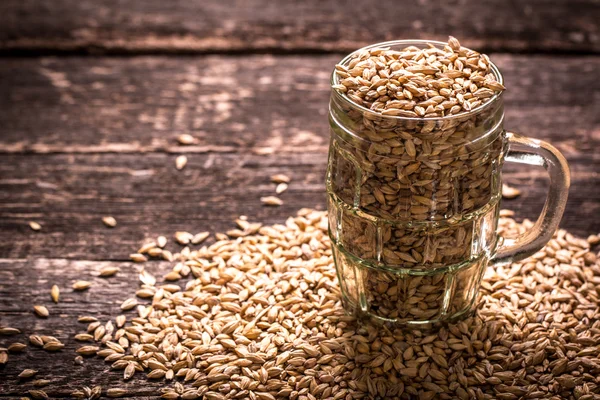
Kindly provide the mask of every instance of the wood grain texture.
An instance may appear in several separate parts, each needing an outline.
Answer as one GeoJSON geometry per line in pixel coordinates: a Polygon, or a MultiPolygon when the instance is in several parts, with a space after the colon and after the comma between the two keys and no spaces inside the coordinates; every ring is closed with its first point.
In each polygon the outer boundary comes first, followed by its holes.
{"type": "Polygon", "coordinates": [[[489,51],[548,52],[554,51],[596,53],[600,51],[600,29],[597,23],[600,6],[595,0],[535,0],[521,1],[485,0],[473,2],[458,0],[443,1],[421,0],[416,2],[388,0],[360,2],[327,0],[287,1],[274,2],[267,0],[235,1],[136,0],[130,1],[96,0],[39,2],[35,0],[5,0],[0,3],[0,51],[22,53],[51,52],[122,53],[181,53],[249,51],[308,52],[345,52],[371,43],[402,38],[417,38],[445,40],[450,33],[469,46],[489,51]]]}
{"type": "MultiPolygon", "coordinates": [[[[319,153],[261,156],[249,154],[190,154],[187,167],[182,172],[174,168],[174,155],[151,153],[146,154],[46,155],[3,155],[0,164],[0,249],[0,258],[64,258],[90,260],[125,260],[147,239],[153,239],[162,234],[171,238],[176,231],[185,230],[194,233],[203,231],[222,232],[234,227],[233,220],[240,215],[248,215],[251,220],[269,223],[282,222],[302,207],[325,208],[324,178],[327,154],[319,153]],[[281,195],[285,205],[277,208],[261,206],[260,197],[274,194],[275,185],[268,179],[274,173],[286,173],[293,179],[287,191],[281,195]],[[111,214],[119,224],[113,230],[104,226],[100,218],[111,214]],[[44,226],[40,232],[34,232],[27,224],[32,219],[44,226]]],[[[589,217],[600,213],[600,192],[596,190],[599,183],[600,157],[581,156],[571,161],[573,181],[568,208],[562,225],[581,236],[600,231],[600,220],[589,217]]],[[[543,171],[517,165],[507,166],[504,180],[525,192],[520,198],[506,202],[505,206],[514,209],[520,218],[535,218],[541,209],[547,190],[547,179],[543,171]]]]}
{"type": "MultiPolygon", "coordinates": [[[[175,138],[182,133],[190,133],[199,139],[198,145],[186,147],[184,151],[226,153],[251,151],[270,146],[278,152],[326,152],[329,135],[327,117],[330,73],[339,56],[256,56],[93,58],[88,57],[7,59],[0,64],[0,109],[0,152],[7,153],[180,152],[175,138]]],[[[491,57],[503,71],[508,89],[505,94],[506,127],[526,135],[551,141],[568,155],[591,154],[600,144],[600,120],[595,102],[600,98],[600,84],[595,74],[600,68],[600,57],[527,56],[498,54],[491,57]]]]}
{"type": "MultiPolygon", "coordinates": [[[[48,379],[52,383],[42,389],[52,398],[73,398],[70,394],[72,390],[99,385],[103,387],[103,395],[109,387],[127,388],[131,392],[127,397],[146,398],[159,398],[155,395],[166,383],[153,381],[138,373],[128,382],[122,381],[122,371],[111,371],[109,364],[98,358],[85,357],[84,365],[74,365],[75,350],[87,343],[74,341],[73,336],[86,330],[87,324],[77,322],[78,316],[87,315],[95,316],[104,323],[120,314],[124,314],[129,318],[135,316],[135,311],[122,312],[119,305],[127,298],[133,296],[139,285],[137,275],[141,267],[137,264],[123,263],[36,259],[31,261],[17,260],[0,260],[0,326],[10,326],[20,329],[22,333],[14,336],[0,336],[0,348],[15,342],[28,344],[28,336],[34,334],[55,336],[66,345],[60,352],[50,353],[30,345],[20,354],[9,354],[8,364],[0,368],[0,398],[18,398],[27,394],[28,390],[35,389],[31,382],[35,379],[48,379]],[[72,282],[85,278],[93,283],[91,288],[83,292],[74,292],[71,288],[72,282]],[[121,272],[110,278],[98,278],[98,270],[109,265],[119,267],[121,272]],[[41,320],[32,313],[33,304],[43,304],[49,309],[50,317],[41,320]],[[19,381],[17,375],[25,368],[35,369],[39,371],[35,378],[19,381]],[[61,295],[59,303],[55,305],[50,298],[50,287],[55,284],[60,287],[61,295]]],[[[158,277],[168,269],[168,265],[160,262],[145,263],[145,268],[158,277]]]]}

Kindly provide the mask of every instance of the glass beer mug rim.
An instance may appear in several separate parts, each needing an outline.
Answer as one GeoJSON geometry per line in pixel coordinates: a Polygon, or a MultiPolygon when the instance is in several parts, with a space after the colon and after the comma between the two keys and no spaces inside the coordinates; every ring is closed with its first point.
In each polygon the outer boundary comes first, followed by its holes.
{"type": "MultiPolygon", "coordinates": [[[[407,123],[432,123],[453,124],[453,121],[465,121],[497,106],[501,99],[503,92],[498,92],[491,97],[489,101],[469,111],[441,117],[409,117],[384,115],[356,103],[345,94],[332,88],[332,93],[335,98],[330,104],[330,116],[336,124],[340,128],[356,142],[368,144],[373,142],[360,136],[349,127],[339,121],[334,114],[332,104],[343,102],[344,106],[361,113],[369,120],[404,122],[407,123]]],[[[345,56],[338,64],[347,65],[353,56],[364,50],[383,47],[397,47],[404,48],[410,46],[425,48],[430,44],[445,46],[444,42],[425,40],[397,40],[373,44],[359,49],[345,56]]],[[[499,118],[494,125],[486,129],[484,134],[470,140],[467,145],[473,149],[477,148],[479,150],[467,150],[465,154],[469,154],[475,151],[480,151],[495,141],[497,136],[503,133],[503,111],[499,118]]],[[[503,78],[497,66],[490,62],[490,69],[499,83],[503,84],[503,78]]],[[[339,84],[339,77],[334,70],[331,76],[331,85],[339,84]]],[[[456,155],[448,156],[441,156],[436,159],[452,158],[456,155]]]]}
{"type": "MultiPolygon", "coordinates": [[[[502,97],[503,92],[498,92],[491,97],[489,101],[484,103],[469,111],[451,115],[439,117],[411,117],[384,115],[360,105],[353,101],[346,95],[334,89],[333,92],[338,98],[344,101],[347,105],[375,118],[386,120],[419,121],[445,121],[470,117],[478,114],[494,104],[502,97]]],[[[366,50],[383,47],[401,46],[404,48],[413,45],[425,48],[428,44],[432,44],[444,47],[447,43],[436,41],[426,40],[411,39],[407,40],[398,40],[376,43],[353,51],[336,64],[346,65],[354,55],[366,50]]],[[[501,84],[503,84],[503,77],[496,65],[490,61],[490,68],[496,79],[501,84]]],[[[338,76],[334,70],[331,76],[331,85],[335,85],[339,84],[338,76]]]]}

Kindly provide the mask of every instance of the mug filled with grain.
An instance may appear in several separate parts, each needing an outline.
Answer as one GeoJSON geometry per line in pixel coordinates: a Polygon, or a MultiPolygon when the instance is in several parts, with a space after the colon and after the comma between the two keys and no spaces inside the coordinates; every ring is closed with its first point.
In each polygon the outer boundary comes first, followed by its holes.
{"type": "Polygon", "coordinates": [[[379,322],[402,326],[425,327],[463,317],[473,310],[483,272],[489,263],[508,263],[526,258],[543,248],[557,228],[565,207],[569,185],[569,171],[564,157],[550,144],[504,131],[503,77],[486,55],[461,46],[452,36],[447,43],[413,40],[387,42],[365,47],[347,56],[336,66],[332,75],[329,117],[331,133],[327,178],[329,229],[344,305],[351,313],[379,322]],[[501,170],[504,161],[543,166],[550,177],[550,189],[542,212],[531,230],[518,238],[503,238],[497,232],[501,194],[501,170]]]}

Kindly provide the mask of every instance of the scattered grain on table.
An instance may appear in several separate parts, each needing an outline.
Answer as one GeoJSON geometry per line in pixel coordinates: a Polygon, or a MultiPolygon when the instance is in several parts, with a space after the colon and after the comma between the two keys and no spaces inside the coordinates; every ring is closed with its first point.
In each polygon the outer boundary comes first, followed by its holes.
{"type": "Polygon", "coordinates": [[[38,373],[38,371],[36,370],[30,369],[26,369],[22,371],[18,376],[21,379],[27,379],[32,377],[38,373]]]}
{"type": "Polygon", "coordinates": [[[188,159],[187,158],[185,155],[181,155],[177,157],[175,161],[175,165],[177,170],[182,170],[187,164],[188,159]]]}
{"type": "Polygon", "coordinates": [[[261,197],[260,200],[263,204],[263,205],[270,206],[281,206],[283,203],[283,201],[277,197],[273,196],[267,196],[265,197],[261,197]]]}
{"type": "Polygon", "coordinates": [[[27,345],[19,342],[16,342],[9,345],[7,350],[12,353],[17,353],[21,352],[27,348],[27,345]]]}
{"type": "Polygon", "coordinates": [[[75,291],[80,291],[87,290],[92,284],[91,282],[87,281],[79,280],[81,281],[76,281],[72,286],[75,291]]]}
{"type": "Polygon", "coordinates": [[[28,392],[30,396],[34,399],[39,400],[45,400],[49,399],[49,398],[45,391],[39,390],[29,390],[28,392]]]}
{"type": "Polygon", "coordinates": [[[280,183],[276,186],[276,190],[275,190],[277,194],[280,194],[286,191],[288,187],[288,184],[286,183],[280,183]]]}
{"type": "Polygon", "coordinates": [[[87,333],[79,333],[74,336],[74,339],[78,341],[93,341],[95,337],[87,333]]]}
{"type": "Polygon", "coordinates": [[[291,179],[286,175],[284,174],[275,174],[270,177],[271,182],[279,184],[282,183],[289,183],[291,179]]]}
{"type": "Polygon", "coordinates": [[[49,312],[47,308],[45,306],[41,305],[35,305],[34,304],[33,309],[36,315],[42,318],[46,318],[49,316],[49,312]]]}
{"type": "Polygon", "coordinates": [[[119,388],[110,388],[108,389],[107,390],[107,396],[111,398],[115,398],[122,397],[130,393],[128,391],[127,389],[119,388]]]}
{"type": "Polygon", "coordinates": [[[114,228],[117,224],[117,222],[115,218],[111,216],[106,216],[102,218],[102,223],[103,221],[104,225],[110,228],[114,228]]]}
{"type": "Polygon", "coordinates": [[[19,329],[11,327],[0,327],[0,335],[8,336],[15,335],[21,333],[21,332],[19,329]]]}
{"type": "Polygon", "coordinates": [[[195,245],[201,244],[203,242],[209,237],[210,233],[206,231],[202,232],[200,232],[194,235],[191,239],[191,243],[195,245]]]}
{"type": "Polygon", "coordinates": [[[129,258],[133,261],[137,263],[142,263],[147,261],[148,260],[147,257],[142,254],[137,253],[133,253],[129,255],[129,258]]]}
{"type": "Polygon", "coordinates": [[[157,245],[159,248],[163,248],[166,246],[167,242],[167,238],[164,236],[159,236],[156,241],[157,245]]]}
{"type": "MultiPolygon", "coordinates": [[[[304,210],[281,225],[263,226],[253,235],[221,240],[213,245],[178,256],[173,270],[189,263],[193,279],[181,286],[173,284],[158,285],[148,272],[140,272],[141,288],[148,303],[138,305],[137,316],[128,322],[119,315],[114,339],[98,346],[98,353],[128,380],[137,371],[144,371],[150,379],[185,379],[187,386],[179,383],[156,394],[166,398],[224,398],[217,388],[227,388],[227,393],[242,393],[245,387],[255,387],[257,399],[287,399],[298,396],[310,398],[435,398],[445,399],[540,398],[567,398],[575,392],[583,397],[600,393],[595,371],[599,370],[600,315],[598,311],[600,283],[600,265],[584,267],[583,257],[590,252],[588,243],[560,229],[545,248],[529,259],[510,266],[488,266],[482,285],[482,296],[475,315],[434,332],[359,325],[343,310],[327,232],[327,218],[324,212],[304,210]]],[[[521,234],[532,227],[529,221],[520,224],[503,217],[499,225],[506,234],[521,234]]],[[[102,326],[94,321],[94,330],[102,326]]]]}
{"type": "Polygon", "coordinates": [[[513,187],[509,186],[506,184],[502,184],[502,197],[508,199],[512,199],[516,198],[521,195],[521,191],[520,190],[513,187]]]}
{"type": "Polygon", "coordinates": [[[50,292],[52,301],[55,303],[58,303],[59,301],[60,294],[60,290],[58,286],[57,285],[53,285],[50,292]]]}
{"type": "Polygon", "coordinates": [[[180,145],[188,145],[195,144],[197,141],[192,135],[188,134],[180,134],[177,139],[177,140],[180,145]]]}
{"type": "Polygon", "coordinates": [[[29,224],[30,228],[34,231],[40,231],[42,228],[42,226],[38,223],[34,221],[30,221],[29,224]]]}
{"type": "Polygon", "coordinates": [[[194,236],[190,233],[185,231],[179,231],[175,233],[174,238],[176,242],[182,245],[186,245],[190,243],[194,236]]]}
{"type": "Polygon", "coordinates": [[[108,266],[104,267],[100,270],[99,275],[101,277],[111,277],[118,273],[121,270],[117,267],[113,266],[108,266]]]}

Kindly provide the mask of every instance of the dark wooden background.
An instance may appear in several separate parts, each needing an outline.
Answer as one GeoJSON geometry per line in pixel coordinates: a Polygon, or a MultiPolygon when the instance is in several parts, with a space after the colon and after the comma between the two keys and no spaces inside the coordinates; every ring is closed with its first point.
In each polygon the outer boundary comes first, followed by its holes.
{"type": "MultiPolygon", "coordinates": [[[[572,189],[562,226],[583,237],[600,231],[600,27],[600,3],[594,0],[458,1],[435,2],[430,0],[361,2],[322,0],[293,1],[91,0],[2,0],[0,10],[0,325],[20,328],[24,334],[0,338],[0,348],[36,332],[56,335],[68,346],[53,355],[35,348],[11,357],[0,371],[0,397],[15,397],[32,388],[29,382],[19,383],[15,376],[27,366],[40,370],[38,377],[54,380],[46,391],[53,397],[67,397],[70,390],[84,385],[125,386],[139,397],[150,396],[160,384],[137,380],[125,384],[99,360],[87,360],[83,366],[72,365],[76,346],[71,335],[85,328],[76,322],[77,315],[92,313],[106,319],[119,313],[119,303],[137,288],[136,266],[126,261],[145,239],[180,231],[226,231],[236,216],[246,213],[253,221],[280,222],[301,207],[324,208],[324,177],[328,139],[327,110],[329,73],[343,54],[373,42],[401,38],[445,39],[451,33],[465,45],[485,51],[502,70],[506,81],[506,128],[551,142],[565,154],[572,169],[572,189]],[[293,177],[288,191],[281,196],[285,204],[278,208],[262,208],[259,198],[275,192],[268,176],[281,172],[293,177]],[[110,280],[94,277],[104,265],[119,265],[122,271],[110,280]],[[73,293],[70,286],[77,279],[93,280],[94,286],[86,293],[73,293]],[[47,304],[51,317],[42,321],[31,315],[32,304],[47,304]],[[57,305],[50,303],[49,290],[54,283],[62,287],[62,301],[57,305]],[[175,139],[184,132],[198,138],[196,145],[181,147],[175,139]],[[186,154],[190,162],[182,172],[174,169],[176,155],[186,154]],[[100,218],[112,214],[119,223],[115,229],[105,228],[100,218]],[[40,232],[32,232],[27,223],[33,220],[44,226],[40,232]]],[[[508,165],[504,179],[524,192],[518,199],[505,202],[521,218],[536,218],[548,189],[543,171],[508,165]]],[[[146,268],[158,273],[167,269],[164,263],[150,263],[146,268]]]]}

